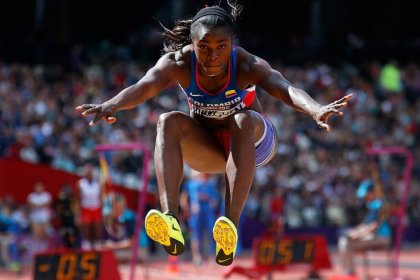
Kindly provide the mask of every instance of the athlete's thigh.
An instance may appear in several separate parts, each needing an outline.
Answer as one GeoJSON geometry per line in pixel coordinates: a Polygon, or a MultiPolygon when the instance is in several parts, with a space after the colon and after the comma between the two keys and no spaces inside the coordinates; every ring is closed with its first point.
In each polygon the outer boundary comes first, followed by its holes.
{"type": "Polygon", "coordinates": [[[222,146],[218,142],[215,136],[204,128],[195,120],[183,113],[179,113],[181,114],[182,124],[183,132],[181,142],[181,146],[184,162],[190,166],[191,168],[200,172],[209,173],[220,173],[224,172],[226,164],[226,158],[224,154],[222,146]]]}

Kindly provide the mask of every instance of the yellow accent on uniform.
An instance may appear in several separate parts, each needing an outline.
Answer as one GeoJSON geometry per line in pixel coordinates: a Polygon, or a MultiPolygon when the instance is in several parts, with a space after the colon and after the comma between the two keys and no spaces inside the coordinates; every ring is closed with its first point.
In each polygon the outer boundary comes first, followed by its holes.
{"type": "Polygon", "coordinates": [[[231,89],[233,90],[229,90],[225,92],[225,96],[228,98],[235,96],[237,94],[235,89],[231,89]]]}

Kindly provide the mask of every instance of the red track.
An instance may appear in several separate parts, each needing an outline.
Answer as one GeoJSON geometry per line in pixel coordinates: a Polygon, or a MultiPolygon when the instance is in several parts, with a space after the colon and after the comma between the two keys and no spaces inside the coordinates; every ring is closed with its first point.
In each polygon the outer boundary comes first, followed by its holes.
{"type": "MultiPolygon", "coordinates": [[[[171,271],[166,256],[162,255],[162,257],[153,257],[156,259],[146,264],[139,264],[136,269],[136,280],[144,279],[153,280],[175,280],[177,279],[184,280],[188,279],[201,280],[225,279],[223,277],[226,268],[219,266],[212,261],[210,261],[198,267],[193,265],[191,261],[182,259],[178,261],[177,268],[178,272],[171,271]]],[[[403,279],[420,280],[420,249],[403,250],[400,259],[400,275],[403,279]]],[[[378,276],[388,280],[390,271],[387,265],[387,257],[385,253],[377,252],[370,253],[369,261],[371,262],[370,271],[371,276],[378,276]]],[[[338,265],[334,265],[334,269],[320,272],[324,280],[348,280],[363,279],[363,269],[361,256],[357,256],[357,271],[360,278],[346,278],[339,275],[338,265]]],[[[276,272],[272,274],[272,279],[279,280],[300,280],[304,279],[306,275],[306,271],[287,271],[285,272],[276,272]]],[[[0,271],[0,280],[31,280],[31,268],[27,268],[23,275],[19,275],[9,272],[0,271]]],[[[243,256],[236,259],[234,264],[248,267],[252,267],[252,260],[248,257],[243,256]]],[[[121,264],[119,268],[121,275],[121,279],[125,280],[129,278],[129,264],[121,264]]],[[[234,274],[229,279],[247,279],[246,277],[238,274],[234,274]]],[[[331,259],[335,264],[336,258],[335,253],[332,253],[331,259]]],[[[260,279],[267,279],[266,275],[260,279]]]]}

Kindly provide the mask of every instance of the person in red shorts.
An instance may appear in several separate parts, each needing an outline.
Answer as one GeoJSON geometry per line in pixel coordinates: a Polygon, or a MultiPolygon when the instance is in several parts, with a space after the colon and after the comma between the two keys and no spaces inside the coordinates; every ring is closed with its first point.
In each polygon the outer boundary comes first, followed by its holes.
{"type": "Polygon", "coordinates": [[[82,249],[87,250],[100,248],[104,238],[103,233],[102,206],[102,192],[99,180],[94,175],[94,167],[91,163],[84,166],[84,176],[76,183],[77,203],[78,214],[77,217],[81,228],[82,236],[82,249]]]}

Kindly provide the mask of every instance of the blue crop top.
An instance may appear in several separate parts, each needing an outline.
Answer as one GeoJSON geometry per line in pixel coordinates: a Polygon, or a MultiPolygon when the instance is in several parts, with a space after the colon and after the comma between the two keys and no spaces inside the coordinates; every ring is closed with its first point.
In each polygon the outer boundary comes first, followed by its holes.
{"type": "Polygon", "coordinates": [[[222,119],[248,107],[252,104],[255,98],[255,86],[242,90],[238,88],[235,79],[236,76],[237,48],[232,49],[228,66],[228,78],[222,89],[216,93],[211,93],[202,88],[198,80],[198,63],[194,52],[192,52],[191,63],[191,72],[190,83],[187,88],[182,88],[184,93],[187,97],[190,109],[194,114],[209,118],[222,119]]]}

